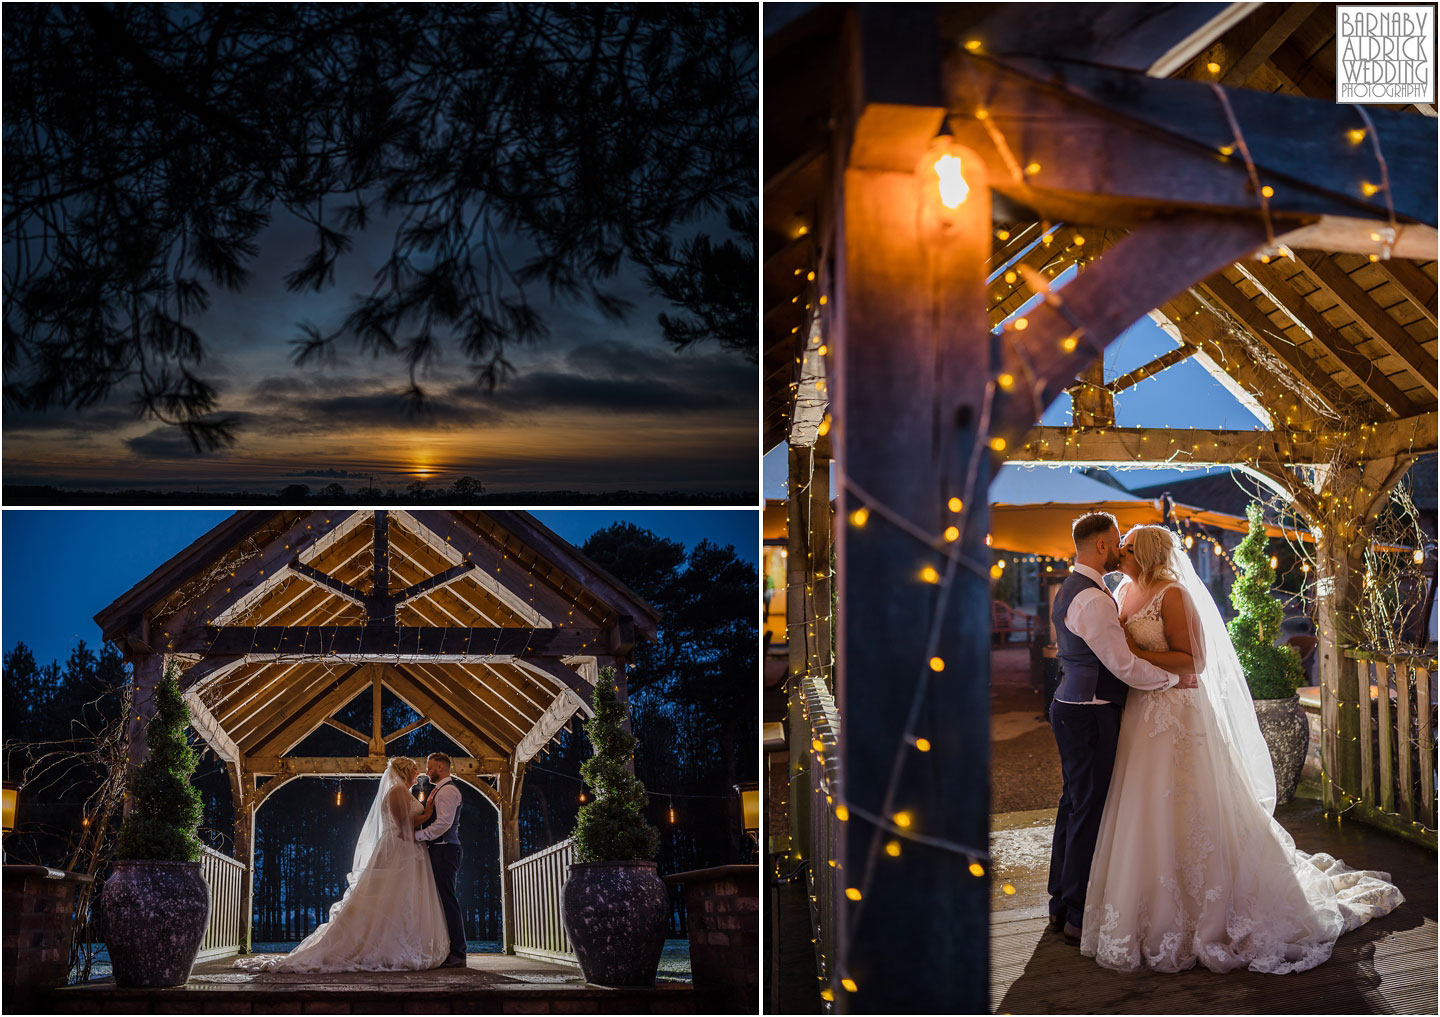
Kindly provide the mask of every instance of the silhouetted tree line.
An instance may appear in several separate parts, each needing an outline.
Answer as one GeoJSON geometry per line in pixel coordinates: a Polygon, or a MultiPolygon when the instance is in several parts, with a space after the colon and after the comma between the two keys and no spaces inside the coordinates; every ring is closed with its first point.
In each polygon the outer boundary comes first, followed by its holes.
{"type": "Polygon", "coordinates": [[[601,505],[611,506],[673,504],[693,507],[699,505],[732,506],[755,503],[755,491],[642,491],[622,490],[605,492],[556,490],[484,492],[458,496],[454,485],[426,486],[418,495],[410,489],[380,489],[369,485],[347,489],[335,482],[315,490],[306,485],[288,485],[280,490],[219,492],[213,490],[161,491],[149,490],[89,491],[40,486],[8,485],[3,488],[3,501],[7,506],[89,504],[154,506],[158,501],[171,505],[193,505],[238,504],[250,505],[315,503],[325,505],[346,504],[370,506],[387,504],[412,505],[421,500],[452,504],[601,505]]]}
{"type": "MultiPolygon", "coordinates": [[[[668,873],[754,859],[732,785],[757,779],[757,629],[754,616],[756,569],[729,549],[703,541],[690,549],[624,522],[592,535],[582,550],[658,609],[663,615],[658,643],[638,645],[629,677],[637,772],[651,794],[647,817],[660,831],[659,869],[668,873]]],[[[342,893],[356,838],[376,789],[373,779],[300,778],[269,795],[257,814],[254,937],[257,942],[294,942],[316,928],[342,893]]],[[[64,664],[39,665],[22,643],[4,656],[4,709],[7,779],[19,776],[28,744],[69,735],[72,718],[88,710],[108,720],[118,719],[113,692],[128,670],[115,649],[106,643],[97,654],[81,644],[64,664]],[[106,688],[113,691],[96,706],[84,705],[106,688]]],[[[527,770],[520,817],[522,852],[531,853],[569,836],[580,802],[579,765],[589,752],[577,720],[527,770]]],[[[488,799],[465,785],[461,824],[465,858],[460,871],[460,895],[469,936],[496,941],[501,933],[497,816],[488,799]]],[[[24,794],[20,832],[6,841],[9,859],[58,865],[82,819],[82,804],[99,775],[78,766],[70,779],[45,792],[24,794]]],[[[206,800],[202,842],[232,854],[233,804],[229,779],[220,761],[206,749],[194,781],[206,800]]],[[[300,756],[362,755],[365,749],[337,730],[324,725],[290,752],[300,756]]],[[[464,752],[428,726],[387,745],[387,753],[420,759],[431,751],[464,752]]],[[[382,701],[385,730],[399,729],[417,716],[387,691],[382,701]]],[[[336,716],[353,728],[369,731],[371,704],[366,692],[336,716]]],[[[683,909],[677,889],[672,898],[672,934],[683,935],[683,909]]]]}
{"type": "Polygon", "coordinates": [[[139,415],[181,426],[198,450],[234,441],[236,423],[217,414],[217,390],[203,372],[215,339],[199,320],[216,288],[245,289],[266,227],[288,216],[312,235],[284,280],[292,292],[326,290],[338,263],[368,226],[389,242],[372,290],[351,300],[337,323],[298,322],[297,362],[330,355],[341,341],[404,364],[413,401],[422,402],[419,373],[449,343],[464,352],[479,382],[492,387],[510,371],[507,348],[544,339],[548,324],[532,299],[538,287],[554,302],[583,302],[615,322],[633,310],[614,285],[624,271],[672,306],[658,321],[674,347],[714,342],[756,358],[757,265],[758,9],[755,4],[54,4],[6,5],[3,14],[5,244],[5,396],[8,405],[33,409],[91,406],[113,396],[134,399],[139,415]]]}

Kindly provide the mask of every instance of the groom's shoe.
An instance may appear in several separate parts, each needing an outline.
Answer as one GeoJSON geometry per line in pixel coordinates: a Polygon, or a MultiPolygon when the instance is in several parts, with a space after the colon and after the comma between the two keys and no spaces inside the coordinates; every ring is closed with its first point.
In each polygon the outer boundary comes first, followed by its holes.
{"type": "Polygon", "coordinates": [[[1081,928],[1066,921],[1063,930],[1066,941],[1070,943],[1077,944],[1081,941],[1081,928]]]}
{"type": "Polygon", "coordinates": [[[468,964],[464,956],[450,955],[438,966],[442,968],[449,968],[464,967],[468,964]]]}
{"type": "Polygon", "coordinates": [[[1049,914],[1047,920],[1047,931],[1052,932],[1061,932],[1066,924],[1066,920],[1064,914],[1049,914]]]}

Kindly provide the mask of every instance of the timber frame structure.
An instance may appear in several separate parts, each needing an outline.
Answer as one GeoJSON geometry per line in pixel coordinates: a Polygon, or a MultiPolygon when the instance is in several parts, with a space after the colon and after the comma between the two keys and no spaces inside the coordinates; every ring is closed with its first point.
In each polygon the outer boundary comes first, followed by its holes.
{"type": "Polygon", "coordinates": [[[599,668],[613,665],[624,702],[626,662],[636,639],[654,639],[659,617],[650,606],[527,513],[507,511],[240,511],[186,548],[95,617],[106,639],[116,644],[134,667],[135,705],[130,728],[131,765],[144,761],[144,729],[153,711],[153,692],[170,658],[182,666],[181,686],[194,730],[226,764],[235,804],[234,852],[246,868],[242,951],[250,950],[256,812],[273,791],[297,777],[380,774],[387,763],[385,744],[428,724],[468,753],[453,759],[453,773],[482,793],[498,812],[504,951],[514,952],[515,900],[509,864],[519,859],[518,812],[526,767],[577,714],[588,717],[599,668]],[[360,743],[353,758],[295,757],[287,754],[324,724],[360,743]],[[381,728],[381,695],[386,688],[420,717],[396,732],[381,728]],[[371,730],[360,732],[334,715],[368,691],[373,707],[371,730]]]}
{"type": "Polygon", "coordinates": [[[811,862],[817,964],[824,998],[836,1009],[988,1010],[988,891],[984,851],[988,830],[988,481],[1001,461],[1144,465],[1230,464],[1282,495],[1316,537],[1326,807],[1345,808],[1359,783],[1357,671],[1342,662],[1361,592],[1364,552],[1376,517],[1416,457],[1437,450],[1436,109],[1336,104],[1334,5],[1233,3],[1035,4],[821,6],[767,27],[764,191],[764,451],[789,443],[790,860],[811,862]],[[1260,431],[1153,430],[1115,427],[1114,394],[1193,357],[1260,420],[1260,431]],[[1147,314],[1176,341],[1176,350],[1119,379],[1104,380],[1105,346],[1147,314]],[[934,164],[946,152],[960,157],[970,196],[951,212],[939,205],[934,164]],[[1072,395],[1072,427],[1034,426],[1061,391],[1072,395]],[[833,526],[828,496],[833,461],[838,499],[833,526]],[[830,613],[831,582],[838,584],[839,625],[830,613]],[[883,841],[905,849],[876,859],[883,841]]]}

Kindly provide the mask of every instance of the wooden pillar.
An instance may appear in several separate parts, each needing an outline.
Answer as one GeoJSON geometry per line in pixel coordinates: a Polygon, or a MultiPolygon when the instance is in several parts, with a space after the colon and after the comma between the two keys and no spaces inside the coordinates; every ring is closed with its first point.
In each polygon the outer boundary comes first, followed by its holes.
{"type": "Polygon", "coordinates": [[[130,717],[127,729],[128,755],[128,771],[127,788],[123,812],[125,816],[129,815],[132,800],[128,788],[132,785],[136,769],[148,759],[148,748],[146,740],[149,725],[156,712],[155,692],[163,676],[166,660],[164,654],[145,651],[131,652],[134,686],[130,717]]]}
{"type": "MultiPolygon", "coordinates": [[[[840,752],[848,819],[842,823],[838,943],[828,944],[835,959],[829,988],[842,1011],[982,1013],[990,1010],[988,865],[977,878],[961,846],[987,851],[989,807],[989,586],[986,543],[990,470],[984,394],[999,352],[990,334],[984,281],[991,234],[991,200],[981,162],[968,150],[956,149],[970,191],[948,214],[940,206],[932,142],[945,110],[891,102],[861,107],[843,187],[833,339],[840,495],[837,530],[839,599],[837,690],[843,726],[840,752]],[[918,752],[910,737],[927,738],[931,751],[918,752]],[[942,536],[950,524],[961,528],[956,542],[942,536]],[[959,515],[948,507],[955,496],[965,503],[959,515]],[[905,832],[932,838],[927,844],[906,838],[905,832]],[[956,552],[975,564],[949,561],[956,552]]],[[[875,11],[864,27],[863,45],[887,49],[886,71],[899,76],[923,72],[925,57],[916,46],[939,35],[920,7],[875,11]]]]}
{"type": "Polygon", "coordinates": [[[501,947],[504,954],[514,954],[516,937],[515,892],[510,864],[520,858],[518,819],[525,764],[518,764],[516,772],[500,774],[497,779],[499,799],[499,855],[501,879],[502,913],[501,947]]]}
{"type": "Polygon", "coordinates": [[[227,773],[230,778],[234,816],[232,844],[233,857],[246,867],[242,877],[240,952],[249,954],[251,950],[253,932],[255,811],[250,792],[254,778],[243,768],[243,761],[227,765],[227,773]]]}
{"type": "Polygon", "coordinates": [[[807,652],[812,620],[810,613],[812,604],[806,593],[811,576],[808,567],[812,504],[811,486],[814,475],[815,454],[813,447],[790,447],[788,454],[786,577],[787,676],[789,740],[789,807],[791,859],[796,863],[810,855],[811,806],[809,746],[812,738],[804,710],[803,683],[810,665],[807,652]]]}
{"type": "Polygon", "coordinates": [[[1103,354],[1079,375],[1078,384],[1068,389],[1072,399],[1072,425],[1078,427],[1111,427],[1115,426],[1114,395],[1105,387],[1104,370],[1104,359],[1103,354]]]}

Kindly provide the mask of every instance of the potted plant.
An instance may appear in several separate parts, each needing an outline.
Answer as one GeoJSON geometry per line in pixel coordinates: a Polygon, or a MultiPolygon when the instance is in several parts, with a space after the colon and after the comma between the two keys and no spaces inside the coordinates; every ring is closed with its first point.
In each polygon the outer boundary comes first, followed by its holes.
{"type": "Polygon", "coordinates": [[[1309,726],[1296,694],[1305,677],[1300,655],[1289,645],[1276,645],[1283,617],[1283,606],[1271,593],[1276,574],[1270,563],[1260,504],[1252,503],[1248,506],[1249,532],[1233,553],[1239,574],[1231,590],[1231,601],[1238,614],[1227,627],[1253,698],[1260,728],[1269,749],[1276,778],[1277,805],[1292,800],[1309,746],[1309,726]]]}
{"type": "Polygon", "coordinates": [[[135,772],[129,792],[130,808],[119,835],[114,870],[103,891],[108,947],[117,986],[153,988],[185,984],[205,933],[209,914],[209,893],[199,865],[200,845],[196,834],[203,810],[200,794],[189,782],[199,759],[185,738],[189,715],[179,690],[177,663],[170,661],[155,692],[156,712],[145,734],[149,757],[135,772]]]}
{"type": "Polygon", "coordinates": [[[624,709],[617,701],[613,668],[602,668],[593,695],[594,714],[584,727],[595,754],[580,767],[586,785],[595,799],[580,809],[573,835],[577,855],[562,890],[562,920],[586,980],[598,985],[653,985],[663,947],[669,910],[668,893],[653,861],[658,845],[658,832],[642,817],[647,795],[643,785],[627,768],[637,740],[623,728],[624,709]]]}

